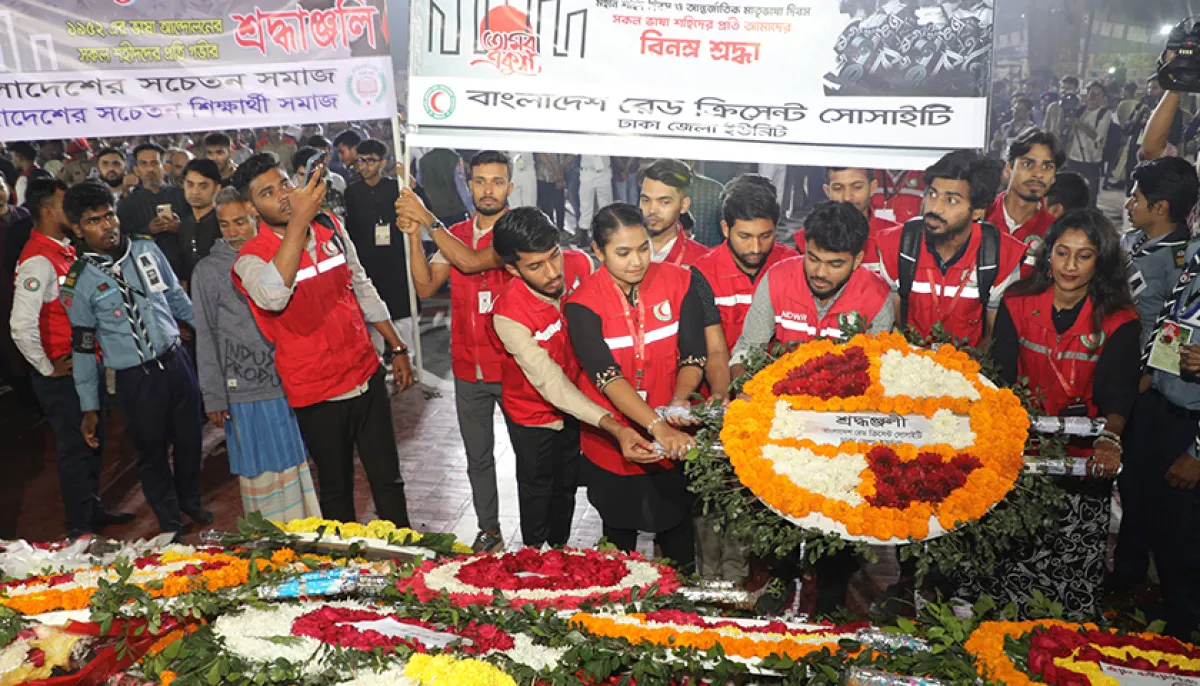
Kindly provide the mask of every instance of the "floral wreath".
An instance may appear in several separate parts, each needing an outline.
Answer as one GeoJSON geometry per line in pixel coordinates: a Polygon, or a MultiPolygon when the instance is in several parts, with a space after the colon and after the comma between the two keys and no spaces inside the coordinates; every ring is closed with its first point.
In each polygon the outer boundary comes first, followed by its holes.
{"type": "Polygon", "coordinates": [[[798,525],[873,543],[931,538],[984,515],[1012,490],[1022,469],[1028,417],[1015,393],[997,388],[979,373],[979,364],[948,344],[931,351],[910,345],[901,334],[888,334],[858,335],[842,345],[825,339],[806,343],[765,368],[743,387],[749,398],[733,402],[725,414],[721,441],[739,480],[774,511],[798,525]],[[928,445],[845,440],[836,445],[815,443],[804,422],[811,413],[878,413],[872,417],[850,417],[839,427],[840,435],[855,436],[854,427],[895,426],[902,433],[906,415],[922,415],[927,421],[928,445]]]}
{"type": "Polygon", "coordinates": [[[447,561],[428,561],[414,569],[411,576],[397,581],[399,591],[413,591],[421,602],[427,602],[446,592],[455,606],[489,605],[501,597],[516,608],[528,604],[537,608],[576,609],[585,603],[629,601],[635,588],[643,592],[654,586],[660,595],[673,592],[680,584],[675,571],[669,567],[647,561],[638,554],[586,549],[548,550],[526,548],[513,553],[483,554],[447,561]]]}
{"type": "MultiPolygon", "coordinates": [[[[357,522],[347,522],[311,517],[282,522],[272,521],[274,525],[287,533],[304,537],[319,534],[326,537],[333,537],[349,541],[360,539],[379,541],[387,545],[402,546],[428,547],[428,542],[438,539],[440,549],[441,538],[454,538],[448,534],[423,534],[410,528],[398,527],[389,520],[376,520],[364,525],[357,522]]],[[[459,554],[469,554],[473,552],[470,546],[456,541],[448,545],[451,552],[459,554]]]]}
{"type": "Polygon", "coordinates": [[[753,660],[778,655],[794,659],[826,649],[835,654],[840,648],[839,641],[855,639],[858,630],[867,626],[866,622],[841,626],[799,625],[763,620],[741,620],[705,616],[673,610],[661,610],[642,614],[576,614],[569,620],[572,625],[596,636],[625,639],[631,643],[690,648],[706,651],[718,645],[727,656],[753,660]]]}
{"type": "Polygon", "coordinates": [[[964,646],[973,655],[980,674],[1010,686],[1022,686],[1090,684],[1094,686],[1119,686],[1119,680],[1103,672],[1101,664],[1119,668],[1185,677],[1200,677],[1200,649],[1172,638],[1154,634],[1122,634],[1109,630],[1103,630],[1092,624],[1078,624],[1053,620],[1019,622],[983,622],[972,634],[964,646]],[[1029,645],[1022,669],[1009,653],[1009,647],[1015,643],[1029,645]]]}

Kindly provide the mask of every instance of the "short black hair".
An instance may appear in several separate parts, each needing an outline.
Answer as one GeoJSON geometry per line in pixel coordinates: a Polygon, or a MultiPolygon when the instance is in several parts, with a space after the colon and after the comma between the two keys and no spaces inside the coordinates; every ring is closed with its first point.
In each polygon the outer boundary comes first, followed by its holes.
{"type": "Polygon", "coordinates": [[[1007,154],[1007,161],[1012,164],[1019,158],[1029,153],[1033,146],[1038,145],[1046,146],[1051,152],[1057,167],[1062,167],[1066,161],[1066,154],[1053,134],[1037,127],[1030,127],[1021,133],[1010,143],[1007,154]]]}
{"type": "Polygon", "coordinates": [[[1089,82],[1084,92],[1090,92],[1094,88],[1100,88],[1107,95],[1107,89],[1105,84],[1098,80],[1094,80],[1089,82]]]}
{"type": "Polygon", "coordinates": [[[1026,107],[1032,110],[1034,106],[1032,99],[1025,97],[1019,97],[1014,100],[1012,104],[1016,105],[1024,103],[1026,107]]]}
{"type": "Polygon", "coordinates": [[[322,152],[314,147],[309,146],[305,146],[297,149],[293,154],[291,160],[291,165],[293,169],[299,170],[303,170],[306,166],[309,160],[322,152]]]}
{"type": "Polygon", "coordinates": [[[333,141],[334,146],[345,146],[356,149],[363,139],[357,132],[352,129],[347,129],[336,136],[333,141]]]}
{"type": "Polygon", "coordinates": [[[1002,175],[1002,170],[995,169],[995,160],[990,160],[971,150],[955,150],[946,154],[925,171],[923,178],[926,187],[930,187],[935,179],[945,179],[968,182],[970,206],[972,210],[988,208],[995,198],[1002,175]]]}
{"type": "Polygon", "coordinates": [[[11,153],[19,155],[25,159],[31,161],[36,160],[38,152],[38,147],[36,143],[24,141],[13,142],[8,146],[11,153]]]}
{"type": "Polygon", "coordinates": [[[512,175],[512,168],[511,161],[507,154],[503,152],[494,150],[485,150],[475,154],[470,160],[468,168],[468,176],[472,175],[476,167],[487,164],[501,164],[505,165],[507,178],[511,179],[512,175]]]}
{"type": "Polygon", "coordinates": [[[136,147],[133,152],[133,157],[136,162],[139,153],[149,150],[156,152],[160,158],[164,158],[166,153],[165,148],[155,143],[144,143],[136,147]]]}
{"type": "Polygon", "coordinates": [[[864,172],[867,178],[868,182],[875,180],[875,170],[866,168],[838,167],[826,167],[826,182],[828,182],[833,172],[843,171],[853,169],[859,169],[864,172]]]}
{"type": "Polygon", "coordinates": [[[1080,86],[1080,80],[1074,76],[1069,75],[1062,78],[1060,82],[1072,85],[1076,87],[1080,86]]]}
{"type": "Polygon", "coordinates": [[[228,148],[232,147],[232,140],[230,136],[221,132],[214,132],[209,134],[202,140],[205,147],[213,146],[214,147],[224,147],[228,148]]]}
{"type": "Polygon", "coordinates": [[[558,245],[559,240],[557,227],[544,212],[535,207],[519,207],[510,210],[496,222],[493,232],[493,248],[506,264],[516,264],[519,257],[518,253],[539,253],[548,252],[558,245]]]}
{"type": "Polygon", "coordinates": [[[239,190],[245,199],[249,200],[249,186],[254,179],[270,170],[279,168],[280,164],[278,157],[273,152],[261,152],[253,155],[240,165],[230,179],[231,185],[239,190]]]}
{"type": "Polygon", "coordinates": [[[111,191],[106,186],[94,181],[87,181],[69,188],[66,192],[63,203],[64,207],[64,212],[69,222],[73,225],[79,224],[85,212],[106,208],[116,208],[111,191]]]}
{"type": "Polygon", "coordinates": [[[1064,213],[1073,210],[1087,208],[1090,202],[1090,187],[1087,179],[1077,172],[1069,171],[1061,171],[1056,174],[1055,182],[1050,188],[1046,196],[1047,207],[1057,204],[1063,206],[1064,213]]]}
{"type": "Polygon", "coordinates": [[[645,227],[646,223],[644,215],[638,207],[625,203],[614,203],[603,208],[596,214],[592,226],[592,237],[597,246],[603,248],[609,243],[613,234],[622,227],[635,226],[645,227]]]}
{"type": "Polygon", "coordinates": [[[184,176],[191,172],[194,172],[212,181],[219,186],[221,182],[220,168],[215,161],[204,158],[197,158],[188,162],[184,169],[184,176]]]}
{"type": "Polygon", "coordinates": [[[1185,222],[1200,196],[1200,180],[1194,167],[1183,159],[1171,155],[1140,163],[1133,170],[1131,177],[1151,205],[1164,201],[1168,202],[1170,219],[1177,224],[1185,222]]]}
{"type": "Polygon", "coordinates": [[[1123,92],[1130,95],[1135,94],[1138,88],[1137,82],[1130,81],[1125,83],[1123,87],[1123,92]]]}
{"type": "Polygon", "coordinates": [[[113,154],[118,155],[125,163],[126,158],[124,151],[116,147],[109,146],[101,149],[97,152],[96,157],[97,160],[102,157],[113,154]]]}
{"type": "Polygon", "coordinates": [[[730,183],[722,207],[722,219],[731,230],[737,221],[751,221],[759,219],[766,219],[776,226],[780,220],[781,212],[774,186],[768,182],[764,185],[746,180],[736,184],[730,183]]]}
{"type": "Polygon", "coordinates": [[[41,211],[47,202],[53,198],[57,191],[68,191],[68,186],[63,182],[57,179],[48,179],[40,178],[29,182],[26,190],[24,207],[29,210],[35,220],[39,219],[41,211]]]}
{"type": "Polygon", "coordinates": [[[357,151],[359,155],[372,154],[376,155],[386,161],[388,154],[387,146],[381,141],[373,139],[365,139],[357,147],[357,151]]]}
{"type": "Polygon", "coordinates": [[[318,134],[310,136],[304,143],[305,146],[321,149],[331,149],[333,146],[331,142],[327,137],[318,134]]]}
{"type": "Polygon", "coordinates": [[[832,252],[856,254],[862,252],[870,232],[869,220],[852,203],[825,201],[816,205],[805,221],[804,233],[806,242],[811,240],[820,250],[832,252]]]}
{"type": "Polygon", "coordinates": [[[638,171],[637,182],[639,187],[646,178],[680,190],[686,195],[694,179],[694,173],[690,166],[680,160],[672,159],[658,159],[647,164],[638,171]]]}

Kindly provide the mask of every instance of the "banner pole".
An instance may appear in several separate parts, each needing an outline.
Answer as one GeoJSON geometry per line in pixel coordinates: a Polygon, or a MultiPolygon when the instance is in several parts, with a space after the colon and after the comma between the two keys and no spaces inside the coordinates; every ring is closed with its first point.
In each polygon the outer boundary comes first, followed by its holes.
{"type": "MultiPolygon", "coordinates": [[[[410,250],[408,235],[404,234],[405,271],[412,326],[411,342],[413,353],[413,360],[415,379],[417,383],[423,383],[423,358],[420,334],[420,323],[419,306],[412,275],[413,257],[410,250]]],[[[401,173],[397,173],[398,190],[402,191],[406,188],[410,188],[411,149],[405,143],[403,132],[403,124],[398,111],[393,117],[393,148],[398,160],[403,166],[401,173]]]]}

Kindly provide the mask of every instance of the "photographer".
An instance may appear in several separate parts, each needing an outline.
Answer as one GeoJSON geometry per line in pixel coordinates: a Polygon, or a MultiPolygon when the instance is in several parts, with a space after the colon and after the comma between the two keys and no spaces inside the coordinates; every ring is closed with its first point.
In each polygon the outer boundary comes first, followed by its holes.
{"type": "Polygon", "coordinates": [[[1088,180],[1090,190],[1089,207],[1095,207],[1098,193],[1104,175],[1105,153],[1111,125],[1117,129],[1114,116],[1106,104],[1106,92],[1102,83],[1093,80],[1087,87],[1084,106],[1068,110],[1069,103],[1063,102],[1065,140],[1069,140],[1067,169],[1078,172],[1088,180]]]}
{"type": "Polygon", "coordinates": [[[1052,134],[1059,140],[1066,140],[1063,136],[1064,132],[1065,116],[1066,112],[1077,112],[1080,108],[1079,91],[1080,83],[1078,78],[1073,76],[1065,76],[1061,81],[1061,95],[1055,100],[1046,105],[1044,124],[1043,129],[1052,134]]]}

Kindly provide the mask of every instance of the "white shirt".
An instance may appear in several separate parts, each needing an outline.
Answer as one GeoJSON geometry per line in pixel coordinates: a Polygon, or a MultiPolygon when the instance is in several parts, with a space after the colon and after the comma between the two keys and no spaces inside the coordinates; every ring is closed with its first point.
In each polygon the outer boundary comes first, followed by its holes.
{"type": "MultiPolygon", "coordinates": [[[[60,286],[65,277],[59,277],[49,259],[41,255],[35,255],[19,264],[15,273],[13,305],[10,317],[10,327],[14,343],[31,366],[41,375],[48,376],[54,372],[53,363],[45,353],[40,336],[39,318],[44,305],[57,300],[60,286]]],[[[61,243],[65,246],[69,243],[65,238],[61,243]]]]}
{"type": "Polygon", "coordinates": [[[1096,137],[1092,138],[1077,127],[1071,138],[1068,153],[1068,159],[1083,163],[1098,163],[1102,161],[1103,152],[1107,138],[1110,121],[1115,121],[1115,114],[1105,106],[1093,111],[1085,111],[1079,118],[1080,122],[1092,128],[1096,133],[1096,137]]]}
{"type": "Polygon", "coordinates": [[[590,172],[601,173],[605,171],[610,171],[610,158],[607,156],[599,156],[581,155],[580,168],[581,172],[590,172]]]}
{"type": "Polygon", "coordinates": [[[655,251],[652,244],[652,252],[651,256],[652,262],[659,263],[664,262],[669,255],[674,246],[679,239],[679,235],[677,234],[676,238],[665,244],[661,250],[655,251]]]}

